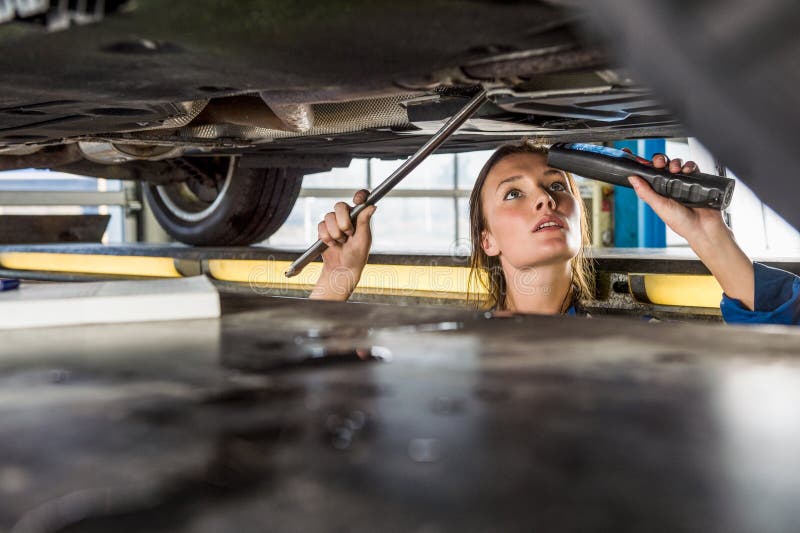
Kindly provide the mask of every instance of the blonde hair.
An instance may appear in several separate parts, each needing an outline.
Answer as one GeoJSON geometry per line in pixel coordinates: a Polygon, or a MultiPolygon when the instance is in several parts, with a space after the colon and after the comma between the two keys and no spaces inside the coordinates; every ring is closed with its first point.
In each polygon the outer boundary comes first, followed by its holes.
{"type": "MultiPolygon", "coordinates": [[[[547,155],[548,148],[524,138],[521,142],[503,145],[492,154],[479,173],[469,201],[471,248],[470,268],[467,299],[483,309],[506,309],[507,282],[498,256],[488,256],[481,246],[482,234],[488,228],[481,200],[481,191],[489,173],[495,165],[508,156],[519,154],[547,155]],[[478,291],[477,287],[483,287],[486,291],[478,291]]],[[[589,299],[593,298],[594,272],[590,259],[585,255],[585,251],[591,243],[586,213],[578,191],[577,185],[572,175],[565,172],[571,192],[579,199],[581,238],[581,247],[577,254],[570,260],[572,275],[572,283],[575,288],[573,299],[589,299]]]]}

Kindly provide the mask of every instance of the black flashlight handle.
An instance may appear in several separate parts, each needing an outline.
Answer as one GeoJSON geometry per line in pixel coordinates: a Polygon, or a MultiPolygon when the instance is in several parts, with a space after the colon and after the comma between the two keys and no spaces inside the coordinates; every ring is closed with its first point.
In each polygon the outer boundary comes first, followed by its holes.
{"type": "Polygon", "coordinates": [[[595,179],[622,186],[631,187],[627,177],[631,175],[638,175],[648,182],[657,193],[675,200],[688,207],[703,207],[723,210],[730,204],[735,183],[733,179],[715,175],[699,173],[687,174],[682,173],[672,174],[667,168],[657,169],[632,155],[620,150],[600,146],[577,143],[556,143],[549,148],[548,159],[549,166],[588,178],[595,179]]]}

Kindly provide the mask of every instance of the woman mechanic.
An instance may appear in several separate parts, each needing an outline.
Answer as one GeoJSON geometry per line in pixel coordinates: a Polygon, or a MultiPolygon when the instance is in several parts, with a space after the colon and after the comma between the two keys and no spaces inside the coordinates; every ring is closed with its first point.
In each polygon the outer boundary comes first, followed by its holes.
{"type": "MultiPolygon", "coordinates": [[[[590,244],[585,214],[575,181],[570,174],[547,166],[547,149],[526,141],[502,146],[495,151],[481,170],[470,197],[470,231],[472,243],[470,281],[484,284],[488,294],[480,304],[484,308],[520,313],[586,315],[579,305],[580,299],[591,299],[593,279],[590,263],[583,253],[590,244]]],[[[738,246],[720,211],[708,208],[689,208],[654,192],[645,180],[632,175],[629,180],[637,194],[672,229],[687,240],[692,249],[715,277],[724,291],[720,306],[724,320],[729,323],[800,324],[800,278],[790,273],[752,262],[738,246]]],[[[319,238],[329,246],[322,255],[323,269],[310,298],[345,301],[355,288],[368,258],[371,242],[370,219],[377,208],[373,205],[364,210],[353,225],[349,216],[350,206],[340,201],[318,226],[319,238]]],[[[671,173],[698,171],[697,164],[656,154],[652,164],[659,169],[668,166],[671,173]]],[[[369,191],[361,190],[354,195],[354,204],[364,203],[369,191]]]]}

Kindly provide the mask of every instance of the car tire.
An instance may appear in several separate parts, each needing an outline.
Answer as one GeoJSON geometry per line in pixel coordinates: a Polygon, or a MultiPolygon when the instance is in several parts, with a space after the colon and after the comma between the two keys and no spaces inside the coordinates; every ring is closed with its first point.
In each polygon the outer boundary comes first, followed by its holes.
{"type": "Polygon", "coordinates": [[[276,168],[240,168],[235,159],[231,157],[228,170],[223,179],[214,187],[208,187],[208,180],[193,180],[163,185],[145,184],[144,191],[148,203],[157,221],[171,237],[183,243],[198,246],[244,246],[263,241],[277,231],[283,224],[292,210],[300,191],[303,172],[298,169],[276,168]]]}

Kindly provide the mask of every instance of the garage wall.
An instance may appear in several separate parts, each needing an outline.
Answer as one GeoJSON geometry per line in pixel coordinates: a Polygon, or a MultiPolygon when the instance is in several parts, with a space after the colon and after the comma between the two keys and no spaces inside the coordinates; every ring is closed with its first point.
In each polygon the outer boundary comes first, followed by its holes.
{"type": "MultiPolygon", "coordinates": [[[[373,221],[373,250],[377,252],[403,253],[412,252],[450,253],[469,248],[468,197],[479,171],[492,152],[481,151],[462,154],[437,154],[428,158],[391,193],[381,201],[373,221]]],[[[353,193],[362,188],[370,189],[382,181],[401,164],[402,160],[357,159],[349,167],[304,177],[302,195],[283,228],[263,244],[291,248],[303,248],[317,239],[317,224],[336,202],[343,201],[352,204],[353,193]]]]}

